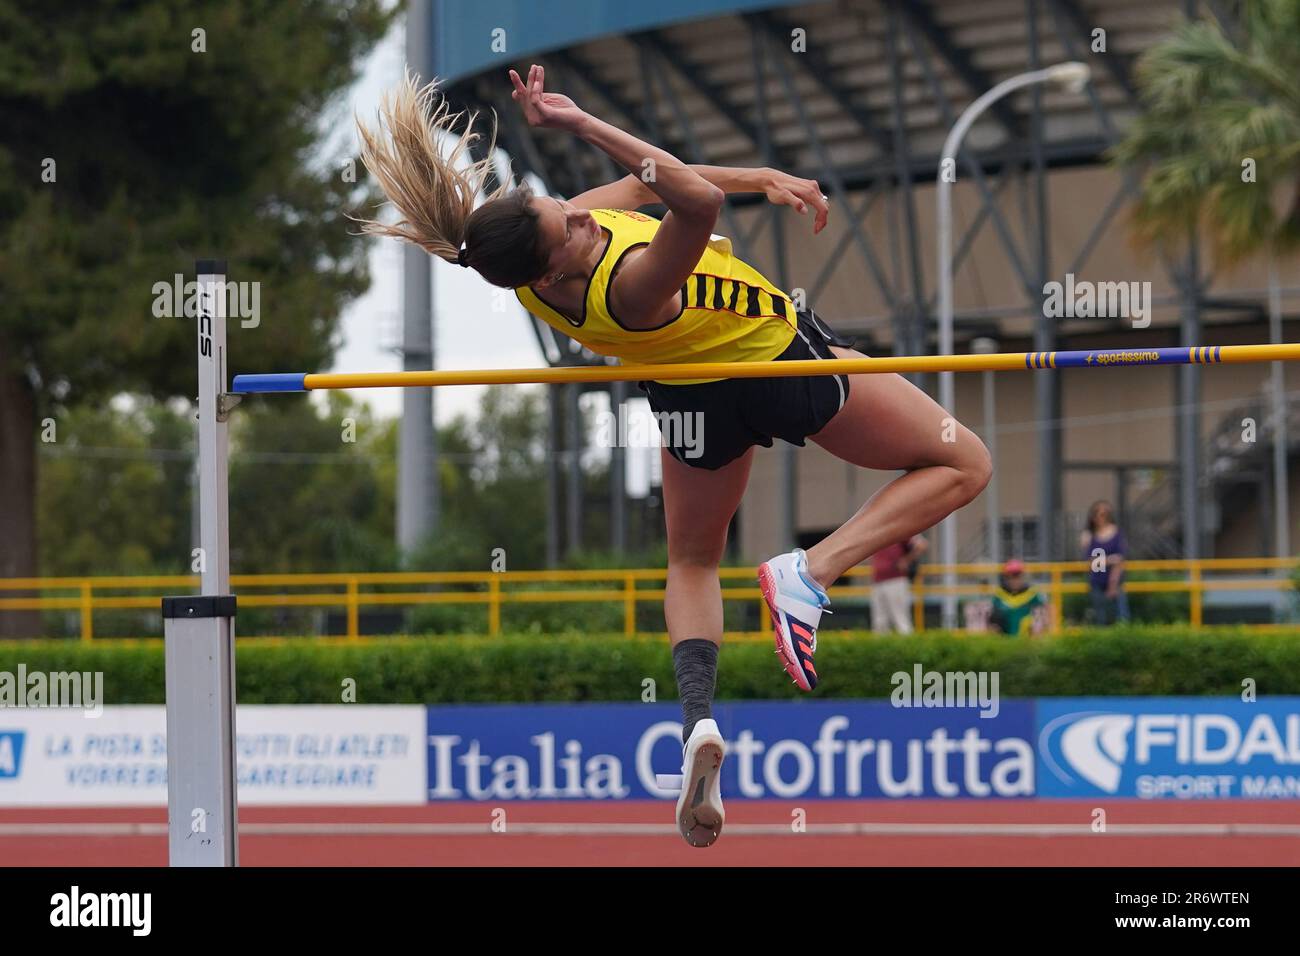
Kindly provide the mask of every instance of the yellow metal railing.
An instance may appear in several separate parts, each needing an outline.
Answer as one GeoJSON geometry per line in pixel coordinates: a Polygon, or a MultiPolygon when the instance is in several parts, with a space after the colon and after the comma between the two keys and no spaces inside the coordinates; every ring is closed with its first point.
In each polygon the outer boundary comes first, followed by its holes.
{"type": "MultiPolygon", "coordinates": [[[[362,607],[440,605],[485,605],[488,634],[501,633],[503,605],[547,603],[622,603],[624,635],[636,636],[638,605],[664,600],[665,569],[618,569],[491,572],[405,572],[232,575],[231,582],[242,607],[345,608],[347,638],[359,639],[362,607]],[[583,585],[576,587],[538,590],[537,585],[583,585]],[[316,590],[266,592],[271,588],[316,590]]],[[[81,640],[93,640],[96,610],[158,609],[161,592],[191,592],[199,585],[198,576],[61,577],[0,579],[0,592],[38,592],[40,596],[0,597],[0,612],[19,610],[78,610],[81,640]]],[[[1238,590],[1281,591],[1294,588],[1290,576],[1300,564],[1300,559],[1254,558],[1221,558],[1217,559],[1128,561],[1129,572],[1178,572],[1179,580],[1125,580],[1128,594],[1169,592],[1189,594],[1189,624],[1202,627],[1205,592],[1238,590]]],[[[1065,595],[1086,593],[1088,565],[1082,562],[1026,563],[1026,572],[1049,599],[1051,631],[1063,630],[1062,606],[1065,595]]],[[[771,627],[750,567],[720,569],[725,601],[752,601],[759,605],[760,634],[770,635],[771,627]]],[[[952,566],[958,582],[950,591],[962,597],[989,596],[999,566],[980,562],[952,566]]],[[[923,565],[913,586],[915,626],[923,630],[925,599],[951,593],[943,584],[944,565],[923,565]]],[[[859,567],[848,572],[849,583],[835,588],[836,599],[869,597],[871,571],[859,567]]]]}

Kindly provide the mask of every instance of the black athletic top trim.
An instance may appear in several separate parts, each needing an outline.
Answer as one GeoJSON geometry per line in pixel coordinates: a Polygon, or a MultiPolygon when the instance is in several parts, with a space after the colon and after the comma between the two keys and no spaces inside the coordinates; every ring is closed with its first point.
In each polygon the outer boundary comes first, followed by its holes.
{"type": "Polygon", "coordinates": [[[623,330],[634,333],[658,331],[672,324],[680,318],[687,306],[684,298],[681,303],[678,312],[665,322],[658,326],[642,329],[627,327],[616,315],[609,297],[616,279],[618,270],[627,254],[635,249],[649,245],[649,242],[638,242],[630,245],[623,250],[611,269],[609,281],[606,286],[605,300],[607,312],[613,321],[623,330]]]}
{"type": "Polygon", "coordinates": [[[599,226],[606,235],[606,241],[600,257],[584,289],[582,304],[582,313],[580,319],[576,320],[545,299],[537,289],[529,287],[533,294],[545,305],[575,328],[582,328],[586,321],[586,309],[592,281],[604,260],[612,242],[613,235],[611,230],[604,226],[599,226]]]}

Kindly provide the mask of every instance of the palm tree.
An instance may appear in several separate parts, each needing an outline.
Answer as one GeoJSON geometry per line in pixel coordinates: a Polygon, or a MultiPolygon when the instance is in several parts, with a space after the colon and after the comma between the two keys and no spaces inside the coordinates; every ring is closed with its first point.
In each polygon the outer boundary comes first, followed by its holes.
{"type": "Polygon", "coordinates": [[[1112,154],[1118,164],[1147,166],[1134,218],[1137,237],[1152,243],[1187,234],[1196,225],[1206,226],[1219,260],[1228,264],[1262,251],[1283,254],[1300,248],[1300,24],[1300,0],[1246,0],[1241,4],[1239,38],[1228,37],[1214,20],[1182,23],[1170,38],[1149,49],[1138,61],[1136,77],[1143,109],[1112,154]]]}
{"type": "MultiPolygon", "coordinates": [[[[1143,109],[1111,156],[1118,165],[1145,169],[1132,223],[1138,241],[1153,245],[1178,244],[1193,235],[1207,235],[1219,261],[1228,265],[1258,253],[1268,255],[1271,340],[1281,342],[1281,309],[1276,260],[1300,248],[1300,0],[1242,0],[1233,36],[1225,33],[1216,20],[1183,22],[1170,38],[1149,49],[1137,63],[1136,80],[1143,109]]],[[[1290,557],[1288,534],[1286,405],[1281,362],[1275,362],[1272,371],[1275,506],[1278,519],[1275,549],[1279,557],[1290,557]]]]}

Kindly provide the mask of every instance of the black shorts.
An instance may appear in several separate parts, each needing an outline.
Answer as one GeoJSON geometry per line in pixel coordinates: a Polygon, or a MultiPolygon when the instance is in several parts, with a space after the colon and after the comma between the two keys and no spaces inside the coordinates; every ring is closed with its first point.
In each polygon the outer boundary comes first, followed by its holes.
{"type": "MultiPolygon", "coordinates": [[[[771,447],[775,438],[803,447],[806,438],[822,429],[844,405],[849,393],[849,378],[843,374],[799,377],[731,379],[697,384],[675,385],[644,381],[637,384],[645,391],[660,428],[662,443],[675,458],[689,466],[713,470],[723,467],[756,445],[771,447]]],[[[810,312],[798,312],[796,336],[776,361],[835,358],[829,346],[852,347],[850,343],[837,336],[810,312]]]]}

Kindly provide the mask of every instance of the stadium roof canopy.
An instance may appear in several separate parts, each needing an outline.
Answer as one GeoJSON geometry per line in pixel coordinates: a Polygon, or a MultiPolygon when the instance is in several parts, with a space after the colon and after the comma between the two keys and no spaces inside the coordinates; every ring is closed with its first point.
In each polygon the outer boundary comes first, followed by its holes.
{"type": "MultiPolygon", "coordinates": [[[[694,163],[776,167],[819,182],[832,199],[864,268],[880,290],[890,316],[864,316],[856,332],[888,341],[897,351],[929,351],[934,312],[923,280],[892,281],[882,260],[886,249],[904,249],[917,276],[928,269],[930,245],[922,236],[912,189],[934,181],[945,135],[972,101],[1006,78],[1055,63],[1077,59],[1091,66],[1091,80],[1081,95],[1042,84],[996,102],[966,135],[957,174],[980,191],[978,218],[957,249],[979,230],[1005,250],[1026,296],[1020,319],[1002,332],[1014,335],[1037,310],[1035,289],[1042,289],[1032,251],[1046,241],[1028,222],[999,210],[1008,183],[1031,184],[1053,167],[1097,165],[1139,107],[1133,75],[1135,59],[1188,14],[1213,17],[1228,31],[1236,28],[1225,3],[1212,0],[831,0],[792,3],[767,0],[659,0],[651,5],[614,0],[562,0],[534,3],[479,1],[434,4],[434,65],[454,103],[497,112],[501,145],[510,153],[516,173],[533,173],[554,193],[570,196],[623,175],[605,155],[570,137],[539,134],[524,125],[511,99],[506,69],[544,63],[550,89],[567,92],[597,114],[694,163]],[[902,194],[913,210],[872,237],[863,226],[865,202],[884,190],[902,194]]],[[[1097,219],[1056,253],[1073,262],[1098,243],[1133,193],[1134,179],[1127,176],[1121,192],[1096,197],[1097,219]]],[[[762,197],[732,196],[723,223],[743,255],[756,232],[739,229],[733,209],[762,197]]],[[[962,339],[1007,318],[958,310],[962,339]]],[[[568,343],[554,342],[546,350],[554,361],[581,360],[568,343]]],[[[1074,320],[1053,331],[1069,335],[1074,320]]]]}
{"type": "MultiPolygon", "coordinates": [[[[701,152],[703,161],[741,165],[764,165],[764,133],[782,166],[821,179],[822,151],[850,188],[867,184],[876,174],[896,172],[900,150],[919,177],[932,175],[944,136],[959,111],[1002,79],[1054,62],[1083,59],[1093,67],[1093,80],[1083,98],[1044,87],[1042,97],[1044,157],[1049,164],[1095,162],[1111,141],[1114,127],[1136,108],[1132,71],[1134,58],[1181,17],[1183,0],[904,0],[840,0],[794,3],[765,0],[659,0],[652,4],[631,4],[623,0],[570,0],[536,3],[439,3],[434,28],[437,71],[463,100],[504,109],[510,98],[504,70],[534,58],[547,66],[550,84],[644,135],[658,134],[686,156],[701,152]],[[805,50],[792,52],[796,30],[804,30],[805,50]]],[[[1027,92],[996,104],[966,140],[987,166],[1032,160],[1034,94],[1027,92]]],[[[581,191],[583,178],[600,175],[598,158],[581,149],[578,169],[565,145],[542,136],[533,143],[547,180],[563,193],[581,191]]]]}

